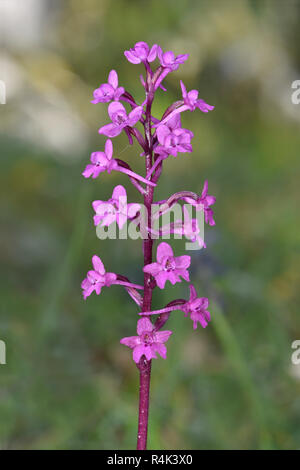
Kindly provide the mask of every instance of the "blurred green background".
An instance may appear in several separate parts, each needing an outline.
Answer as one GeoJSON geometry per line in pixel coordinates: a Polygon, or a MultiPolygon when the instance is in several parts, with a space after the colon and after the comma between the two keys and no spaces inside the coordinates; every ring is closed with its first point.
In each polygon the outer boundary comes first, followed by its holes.
{"type": "MultiPolygon", "coordinates": [[[[136,442],[138,373],[128,349],[118,343],[121,337],[135,334],[137,308],[122,288],[104,289],[100,297],[93,295],[84,303],[79,286],[89,267],[92,254],[99,254],[108,270],[128,275],[133,282],[141,282],[141,241],[99,241],[92,222],[91,200],[109,198],[114,185],[125,184],[131,203],[140,199],[123,174],[114,173],[86,181],[81,175],[92,151],[102,150],[105,139],[96,132],[108,119],[105,105],[91,105],[92,91],[105,81],[112,67],[118,70],[119,82],[140,101],[143,97],[139,76],[144,68],[128,63],[122,52],[141,40],[162,45],[162,49],[191,54],[189,60],[165,81],[169,93],[158,91],[153,113],[159,117],[169,104],[181,96],[179,82],[182,78],[188,89],[199,88],[200,96],[216,108],[211,114],[185,113],[182,124],[194,132],[193,154],[168,159],[156,197],[161,200],[182,188],[200,192],[206,178],[209,182],[209,193],[217,196],[215,211],[216,227],[206,227],[206,250],[192,252],[191,277],[200,295],[210,297],[212,322],[207,329],[192,330],[192,322],[176,311],[167,326],[175,332],[168,343],[168,359],[153,361],[149,439],[149,449],[213,449],[300,448],[300,366],[291,366],[291,342],[300,338],[299,305],[299,190],[300,106],[291,103],[291,83],[300,77],[300,1],[251,0],[146,0],[63,0],[0,0],[1,33],[0,77],[7,85],[7,103],[0,106],[1,176],[1,297],[0,338],[7,343],[7,365],[0,365],[0,448],[5,449],[132,449],[136,442]]],[[[124,135],[114,140],[115,152],[143,175],[143,160],[136,145],[129,147],[124,135]]],[[[158,308],[174,298],[189,295],[186,283],[155,292],[153,306],[158,308]]],[[[184,254],[184,241],[175,241],[176,254],[184,254]]]]}

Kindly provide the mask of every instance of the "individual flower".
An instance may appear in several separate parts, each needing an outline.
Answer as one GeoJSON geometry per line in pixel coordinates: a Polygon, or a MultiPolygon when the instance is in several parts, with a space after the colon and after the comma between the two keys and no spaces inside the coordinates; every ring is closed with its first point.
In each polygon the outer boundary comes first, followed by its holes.
{"type": "Polygon", "coordinates": [[[108,83],[101,84],[99,88],[95,89],[93,93],[94,99],[90,102],[95,104],[101,102],[103,103],[113,101],[111,100],[118,101],[125,90],[123,87],[118,87],[118,76],[116,70],[111,70],[108,77],[108,83]]]}
{"type": "Polygon", "coordinates": [[[183,224],[181,220],[175,221],[174,228],[173,230],[170,230],[170,232],[178,234],[183,235],[192,242],[197,242],[200,248],[205,247],[206,249],[206,245],[204,241],[200,236],[201,231],[199,227],[198,220],[196,219],[191,219],[187,209],[184,205],[183,207],[184,219],[183,224]]]}
{"type": "Polygon", "coordinates": [[[155,60],[157,53],[157,48],[158,48],[157,44],[154,44],[150,49],[148,44],[146,42],[140,41],[142,42],[137,42],[134,47],[129,50],[125,51],[124,54],[128,61],[134,64],[138,64],[142,62],[152,62],[155,60]]]}
{"type": "Polygon", "coordinates": [[[93,178],[98,178],[99,174],[105,171],[109,173],[113,170],[126,174],[140,181],[152,186],[157,186],[153,183],[129,169],[119,166],[117,160],[112,158],[113,152],[113,145],[111,140],[107,139],[105,146],[105,152],[92,152],[90,160],[92,164],[88,164],[82,174],[86,178],[92,177],[93,178]]]}
{"type": "Polygon", "coordinates": [[[120,229],[122,229],[127,220],[135,217],[140,209],[140,204],[134,203],[127,204],[127,194],[125,188],[121,185],[119,185],[114,188],[111,198],[107,201],[103,201],[99,200],[93,201],[92,205],[95,212],[94,221],[95,226],[101,223],[101,226],[108,226],[115,222],[117,223],[120,229]]]}
{"type": "Polygon", "coordinates": [[[139,106],[134,109],[127,115],[126,108],[120,103],[114,100],[108,107],[108,113],[110,118],[112,122],[104,126],[99,129],[99,133],[105,135],[109,137],[114,137],[120,134],[126,126],[133,127],[141,118],[143,111],[142,106],[139,106]]]}
{"type": "Polygon", "coordinates": [[[170,281],[173,285],[178,282],[181,282],[180,275],[184,280],[189,281],[189,274],[187,269],[190,265],[191,260],[190,256],[185,255],[177,257],[175,257],[172,248],[167,242],[163,242],[158,245],[157,250],[157,262],[152,263],[147,265],[143,268],[143,271],[150,274],[154,277],[159,288],[164,289],[166,281],[170,281]]]}
{"type": "MultiPolygon", "coordinates": [[[[193,133],[189,130],[178,127],[172,130],[168,125],[164,124],[158,126],[156,132],[159,144],[162,146],[165,151],[172,155],[176,157],[178,152],[192,152],[191,138],[193,137],[193,133]]],[[[158,153],[160,153],[160,147],[158,147],[154,150],[158,153]]]]}
{"type": "Polygon", "coordinates": [[[214,109],[214,106],[208,105],[204,100],[200,99],[198,99],[198,94],[200,93],[196,90],[192,90],[188,92],[187,91],[185,86],[183,82],[181,80],[180,82],[182,93],[184,104],[190,111],[194,111],[198,107],[202,112],[206,113],[214,109]]]}
{"type": "Polygon", "coordinates": [[[166,347],[164,343],[168,340],[172,332],[167,330],[163,331],[155,331],[154,326],[148,318],[140,318],[137,323],[137,330],[138,336],[126,337],[120,340],[120,343],[125,345],[132,349],[133,349],[133,360],[137,363],[139,362],[140,358],[144,355],[148,361],[153,358],[157,358],[156,353],[158,353],[162,358],[166,359],[166,355],[167,351],[166,347]]]}
{"type": "Polygon", "coordinates": [[[157,53],[161,66],[170,70],[170,71],[174,71],[178,69],[180,64],[184,63],[188,58],[190,54],[182,54],[175,57],[174,53],[172,51],[168,51],[164,53],[163,52],[160,46],[158,46],[157,53]]]}
{"type": "Polygon", "coordinates": [[[204,183],[204,185],[202,193],[199,199],[195,200],[189,197],[185,198],[186,202],[188,202],[196,207],[196,210],[199,211],[203,210],[204,212],[205,218],[205,222],[209,224],[210,226],[214,226],[215,224],[213,217],[214,211],[209,207],[215,203],[216,199],[215,197],[207,194],[208,190],[208,183],[207,179],[204,183]]]}
{"type": "Polygon", "coordinates": [[[189,315],[193,323],[193,328],[197,330],[198,322],[204,329],[211,320],[210,313],[207,309],[209,304],[209,299],[202,297],[198,297],[194,286],[192,284],[189,286],[190,290],[190,296],[189,300],[184,305],[179,308],[185,313],[185,317],[189,315]]]}
{"type": "Polygon", "coordinates": [[[198,98],[198,94],[199,94],[197,90],[192,90],[189,92],[187,92],[185,86],[181,80],[180,82],[182,93],[183,100],[175,102],[168,108],[169,111],[162,120],[160,124],[168,124],[170,120],[175,118],[176,116],[180,116],[180,112],[181,113],[187,110],[193,111],[198,107],[202,112],[206,113],[214,109],[214,106],[209,105],[203,100],[198,98]]]}
{"type": "Polygon", "coordinates": [[[99,295],[103,286],[107,286],[108,287],[114,283],[117,279],[117,275],[114,273],[106,273],[104,266],[101,260],[98,256],[94,255],[92,258],[93,270],[88,271],[87,276],[82,282],[81,286],[83,290],[83,296],[85,300],[94,290],[98,296],[99,295]]]}
{"type": "MultiPolygon", "coordinates": [[[[171,117],[165,125],[166,125],[170,134],[176,129],[180,129],[181,127],[181,119],[180,114],[175,114],[175,115],[171,117]]],[[[160,146],[158,141],[157,143],[154,147],[155,154],[157,154],[160,156],[160,160],[166,159],[169,155],[168,150],[161,145],[160,146]]],[[[162,121],[156,120],[155,125],[154,123],[153,127],[157,128],[161,126],[164,122],[165,120],[162,121]]],[[[187,130],[185,131],[189,133],[192,139],[193,134],[191,131],[187,130]]],[[[151,170],[151,174],[152,172],[154,170],[151,170]]],[[[148,173],[147,176],[148,178],[148,173]]]]}
{"type": "Polygon", "coordinates": [[[113,170],[118,170],[118,165],[116,160],[112,158],[113,152],[113,147],[112,142],[109,138],[105,144],[105,152],[92,152],[90,160],[92,164],[88,164],[82,174],[86,178],[92,176],[92,178],[97,178],[101,172],[107,171],[109,174],[113,170]]]}

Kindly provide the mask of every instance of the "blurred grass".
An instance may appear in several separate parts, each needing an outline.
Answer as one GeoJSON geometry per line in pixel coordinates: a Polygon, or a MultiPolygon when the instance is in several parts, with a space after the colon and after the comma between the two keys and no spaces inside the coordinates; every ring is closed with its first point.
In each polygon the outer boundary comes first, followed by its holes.
{"type": "MultiPolygon", "coordinates": [[[[6,54],[18,69],[21,85],[1,108],[1,215],[4,223],[1,232],[1,300],[0,337],[7,343],[7,365],[0,367],[0,448],[103,448],[134,448],[137,418],[137,371],[127,349],[118,344],[121,337],[135,334],[137,309],[125,292],[115,286],[83,302],[79,285],[90,265],[91,256],[98,252],[108,270],[126,274],[135,282],[141,281],[141,242],[97,240],[92,222],[91,201],[109,197],[115,184],[125,184],[131,202],[138,197],[123,175],[112,174],[95,181],[82,181],[81,173],[91,151],[101,149],[105,140],[96,133],[99,126],[108,119],[104,106],[90,106],[91,91],[106,79],[109,69],[117,68],[120,83],[143,100],[138,75],[142,69],[125,62],[123,51],[139,40],[161,43],[164,49],[174,48],[176,53],[191,52],[190,60],[167,81],[168,94],[159,93],[153,109],[158,117],[179,93],[179,78],[183,78],[189,89],[197,88],[204,99],[217,107],[208,115],[189,113],[183,116],[183,124],[195,133],[193,154],[168,159],[156,196],[159,200],[182,188],[200,192],[205,178],[209,180],[210,193],[216,194],[216,227],[206,229],[207,250],[192,253],[191,277],[199,292],[211,300],[212,324],[205,330],[193,332],[190,322],[178,311],[169,319],[169,328],[175,332],[169,341],[167,361],[153,361],[149,448],[208,449],[297,448],[300,437],[299,371],[290,365],[291,342],[299,337],[299,175],[299,111],[281,94],[290,88],[290,81],[298,78],[290,70],[299,70],[300,54],[295,45],[299,38],[300,2],[296,1],[283,8],[281,1],[191,1],[173,2],[116,0],[112,9],[109,1],[69,1],[55,8],[50,1],[40,44],[23,50],[8,40],[6,54]],[[64,117],[61,135],[61,112],[64,117]]],[[[137,155],[137,147],[128,147],[124,135],[114,141],[115,152],[142,174],[144,161],[137,155]]],[[[184,283],[153,294],[155,308],[188,293],[184,283]]],[[[176,253],[184,254],[183,241],[173,241],[176,253]]]]}

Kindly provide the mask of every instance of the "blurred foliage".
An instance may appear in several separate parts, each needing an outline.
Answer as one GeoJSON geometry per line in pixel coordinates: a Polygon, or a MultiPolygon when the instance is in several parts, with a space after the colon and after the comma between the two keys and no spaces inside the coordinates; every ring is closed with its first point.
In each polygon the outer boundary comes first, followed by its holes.
{"type": "MultiPolygon", "coordinates": [[[[184,188],[200,192],[205,179],[209,180],[210,193],[216,195],[216,227],[206,229],[207,250],[192,253],[192,278],[200,293],[211,298],[212,324],[205,330],[192,331],[192,324],[177,311],[168,322],[174,333],[168,344],[168,360],[153,361],[149,448],[208,449],[298,448],[300,436],[300,369],[291,365],[291,342],[299,337],[299,186],[300,108],[291,103],[291,82],[299,78],[300,1],[186,0],[113,0],[71,0],[63,2],[43,1],[40,40],[29,46],[22,43],[22,34],[33,24],[24,22],[19,42],[7,36],[5,49],[1,50],[10,77],[7,104],[1,107],[1,215],[4,221],[1,232],[1,300],[0,337],[7,343],[7,365],[0,367],[0,448],[54,449],[135,448],[138,374],[128,350],[119,344],[120,337],[135,334],[136,308],[124,291],[115,286],[83,302],[80,285],[94,253],[100,254],[108,270],[123,273],[135,282],[142,281],[140,241],[98,241],[92,222],[91,200],[109,198],[113,184],[126,184],[131,202],[138,196],[120,174],[105,175],[96,181],[83,181],[81,174],[91,151],[102,148],[104,140],[96,131],[107,120],[106,105],[90,105],[93,89],[105,82],[110,68],[117,68],[120,83],[142,101],[142,89],[138,78],[143,68],[127,63],[122,52],[140,40],[161,44],[164,50],[174,49],[176,53],[190,52],[190,59],[166,81],[168,93],[159,92],[153,110],[158,117],[180,95],[179,78],[184,80],[188,89],[199,88],[201,97],[216,108],[211,114],[185,113],[183,123],[195,133],[193,154],[167,160],[157,195],[158,200],[184,188]]],[[[142,174],[143,161],[136,146],[128,147],[125,136],[115,139],[115,152],[142,174]]],[[[176,297],[188,296],[185,283],[154,294],[155,308],[176,297]]],[[[178,255],[184,253],[184,241],[174,241],[178,255]]]]}

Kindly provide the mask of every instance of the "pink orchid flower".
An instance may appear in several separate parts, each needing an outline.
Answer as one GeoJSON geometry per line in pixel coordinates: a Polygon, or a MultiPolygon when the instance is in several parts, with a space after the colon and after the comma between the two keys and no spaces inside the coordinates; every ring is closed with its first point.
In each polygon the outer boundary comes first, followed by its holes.
{"type": "Polygon", "coordinates": [[[184,236],[192,242],[197,242],[200,248],[205,247],[206,249],[206,245],[204,241],[200,236],[200,230],[199,225],[197,219],[191,219],[188,212],[187,208],[183,205],[184,220],[183,225],[180,220],[174,222],[175,228],[169,232],[172,233],[176,233],[184,236]]]}
{"type": "Polygon", "coordinates": [[[148,62],[152,62],[155,60],[157,53],[157,48],[158,48],[157,44],[154,44],[150,49],[148,44],[146,42],[140,41],[142,42],[137,42],[134,47],[129,50],[125,51],[124,54],[128,61],[134,64],[138,64],[142,62],[145,63],[146,61],[148,62]]]}
{"type": "Polygon", "coordinates": [[[170,71],[174,71],[178,69],[180,65],[180,64],[184,63],[188,58],[190,54],[182,54],[175,57],[174,53],[172,51],[168,51],[164,53],[163,54],[162,48],[158,45],[157,53],[161,66],[170,70],[170,71]]]}
{"type": "Polygon", "coordinates": [[[216,199],[215,197],[207,194],[208,192],[208,183],[207,179],[204,183],[204,185],[203,190],[201,196],[198,200],[195,201],[194,199],[188,197],[184,198],[186,202],[187,202],[195,206],[197,211],[199,211],[204,210],[205,220],[205,222],[209,224],[210,226],[214,226],[215,224],[213,217],[214,211],[209,207],[215,203],[216,199]]]}
{"type": "Polygon", "coordinates": [[[82,282],[81,286],[83,290],[83,296],[85,300],[94,290],[98,296],[99,295],[103,286],[107,286],[108,287],[112,285],[117,279],[117,275],[114,273],[106,273],[104,266],[100,258],[96,254],[92,258],[93,270],[88,271],[87,276],[82,282]]]}
{"type": "Polygon", "coordinates": [[[126,108],[120,103],[114,100],[108,107],[108,113],[110,118],[112,122],[106,125],[101,127],[98,132],[105,135],[109,137],[114,137],[120,134],[126,126],[132,127],[140,120],[142,116],[143,110],[142,106],[138,106],[127,115],[126,108]]]}
{"type": "Polygon", "coordinates": [[[179,308],[185,313],[185,317],[189,315],[193,323],[193,329],[197,329],[198,323],[205,329],[211,319],[210,313],[207,309],[209,304],[209,299],[202,297],[198,297],[194,286],[192,284],[189,286],[190,290],[190,297],[188,302],[179,308]]]}
{"type": "MultiPolygon", "coordinates": [[[[157,145],[155,148],[155,152],[158,156],[153,165],[147,173],[146,177],[148,180],[160,163],[169,156],[170,152],[169,153],[169,148],[165,148],[165,147],[161,145],[157,145]]],[[[180,129],[181,127],[181,119],[179,114],[175,115],[169,119],[166,125],[169,131],[164,131],[170,135],[171,135],[175,129],[180,129]]],[[[190,136],[191,139],[193,137],[193,133],[189,130],[185,130],[190,136]]],[[[153,127],[159,127],[161,121],[157,121],[159,122],[153,127]]],[[[173,153],[174,155],[174,151],[173,149],[173,153]]]]}
{"type": "Polygon", "coordinates": [[[183,82],[180,79],[180,82],[182,93],[184,103],[187,109],[191,111],[193,111],[197,108],[201,110],[202,112],[206,113],[214,109],[214,106],[208,105],[204,100],[200,99],[198,99],[198,94],[200,93],[196,90],[192,90],[188,92],[187,91],[185,86],[183,82]]]}
{"type": "Polygon", "coordinates": [[[183,101],[179,101],[173,104],[173,109],[163,120],[162,118],[161,124],[165,124],[169,122],[169,120],[174,119],[175,116],[179,116],[183,112],[187,110],[193,111],[197,108],[201,110],[202,112],[207,113],[215,108],[210,105],[203,100],[198,98],[199,92],[196,90],[192,90],[188,93],[183,82],[181,80],[180,82],[182,93],[183,101]]]}
{"type": "Polygon", "coordinates": [[[138,295],[136,289],[142,289],[143,291],[143,286],[131,283],[127,280],[122,280],[123,276],[118,276],[117,274],[113,273],[106,273],[103,263],[100,258],[96,254],[92,258],[92,262],[94,270],[88,271],[87,276],[82,282],[81,286],[83,290],[83,296],[85,300],[95,290],[97,295],[99,295],[103,286],[109,287],[113,284],[121,285],[126,288],[128,292],[134,299],[136,302],[136,298],[138,295]],[[121,277],[121,281],[119,278],[121,277]]]}
{"type": "Polygon", "coordinates": [[[118,165],[118,161],[112,158],[113,154],[113,145],[111,140],[107,139],[105,146],[105,152],[92,152],[90,160],[92,164],[88,164],[82,174],[86,178],[92,177],[93,178],[98,178],[99,174],[106,171],[110,174],[113,170],[121,172],[127,175],[147,184],[151,186],[156,186],[156,184],[149,181],[143,177],[132,171],[128,169],[118,165]]]}
{"type": "Polygon", "coordinates": [[[118,76],[116,70],[111,70],[108,77],[108,83],[101,84],[99,88],[95,89],[93,93],[94,99],[90,102],[96,104],[101,102],[103,103],[113,101],[111,100],[118,101],[125,90],[123,87],[118,87],[118,76]]]}
{"type": "Polygon", "coordinates": [[[122,229],[127,220],[134,218],[137,214],[141,207],[140,204],[134,203],[127,204],[127,194],[125,188],[121,185],[119,185],[114,188],[111,198],[107,201],[103,201],[99,200],[93,201],[92,205],[95,212],[94,221],[96,227],[100,222],[102,226],[108,226],[115,222],[117,223],[120,229],[122,229]]]}
{"type": "MultiPolygon", "coordinates": [[[[191,138],[193,137],[193,133],[186,129],[178,128],[171,130],[167,125],[163,124],[158,126],[157,131],[157,135],[158,141],[166,152],[176,157],[178,152],[192,152],[191,138]]],[[[156,151],[160,152],[160,146],[156,148],[156,151]]]]}
{"type": "Polygon", "coordinates": [[[155,331],[154,326],[148,318],[140,318],[137,323],[137,330],[138,336],[126,337],[120,340],[120,343],[125,345],[132,349],[133,349],[133,359],[138,365],[140,358],[144,355],[148,361],[153,358],[157,358],[156,353],[158,353],[162,358],[166,359],[166,355],[167,351],[166,347],[164,343],[168,340],[172,332],[167,330],[163,331],[155,331]]]}
{"type": "Polygon", "coordinates": [[[116,160],[112,158],[113,152],[113,147],[112,142],[109,138],[105,144],[105,152],[92,152],[90,160],[92,164],[88,164],[82,174],[86,178],[92,176],[92,178],[98,178],[99,174],[105,171],[109,173],[113,170],[118,170],[118,165],[116,160]]]}
{"type": "Polygon", "coordinates": [[[191,260],[190,256],[185,255],[181,256],[175,257],[172,249],[170,245],[165,242],[163,242],[158,245],[157,250],[157,262],[152,263],[147,265],[143,268],[143,271],[150,274],[154,277],[159,288],[162,289],[165,287],[165,283],[169,280],[173,285],[178,282],[181,282],[180,276],[184,279],[189,282],[189,274],[187,269],[190,265],[191,260]]]}
{"type": "Polygon", "coordinates": [[[178,69],[180,64],[185,62],[189,56],[189,54],[182,54],[175,57],[174,53],[172,51],[168,51],[164,53],[159,45],[157,49],[157,54],[161,65],[162,71],[155,81],[154,88],[156,91],[159,86],[160,88],[162,82],[169,73],[178,69]]]}

